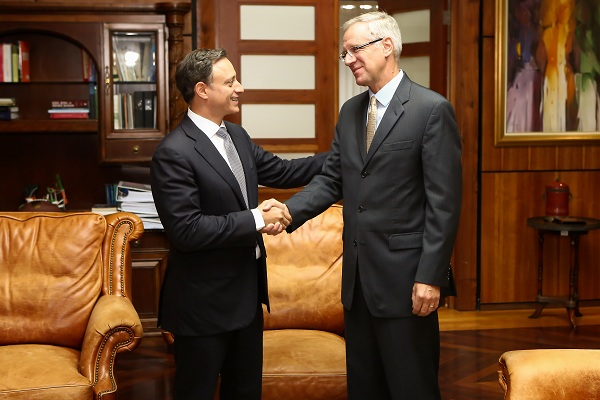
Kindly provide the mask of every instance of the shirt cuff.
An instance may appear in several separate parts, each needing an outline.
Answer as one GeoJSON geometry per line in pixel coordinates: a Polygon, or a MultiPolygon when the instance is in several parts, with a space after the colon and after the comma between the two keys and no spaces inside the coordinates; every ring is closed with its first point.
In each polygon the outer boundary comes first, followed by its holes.
{"type": "Polygon", "coordinates": [[[265,227],[265,223],[263,218],[262,215],[258,209],[252,209],[251,211],[253,215],[255,222],[256,230],[257,232],[261,230],[265,227]]]}

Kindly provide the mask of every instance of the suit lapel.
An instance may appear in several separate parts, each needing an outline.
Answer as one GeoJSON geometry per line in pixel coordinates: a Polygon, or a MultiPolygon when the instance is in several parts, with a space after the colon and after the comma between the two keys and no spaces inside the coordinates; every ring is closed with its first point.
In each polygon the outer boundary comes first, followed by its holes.
{"type": "Polygon", "coordinates": [[[358,104],[357,112],[355,114],[355,122],[357,139],[357,143],[359,147],[359,152],[362,158],[362,161],[365,162],[366,158],[366,132],[367,116],[367,112],[369,105],[369,100],[368,91],[365,91],[362,96],[358,104]]]}
{"type": "MultiPolygon", "coordinates": [[[[235,193],[241,206],[245,209],[245,202],[238,183],[227,163],[218,151],[206,134],[197,127],[190,118],[186,116],[182,121],[181,125],[186,135],[195,141],[194,147],[196,151],[202,157],[212,166],[216,173],[222,177],[232,189],[235,193]]],[[[247,157],[240,155],[245,172],[247,168],[243,160],[247,157]]],[[[237,149],[238,148],[237,141],[233,139],[237,149]]]]}
{"type": "Polygon", "coordinates": [[[388,135],[403,113],[404,109],[403,104],[409,100],[412,83],[406,74],[405,74],[392,98],[388,107],[377,129],[368,154],[367,154],[365,162],[368,162],[388,135]]]}

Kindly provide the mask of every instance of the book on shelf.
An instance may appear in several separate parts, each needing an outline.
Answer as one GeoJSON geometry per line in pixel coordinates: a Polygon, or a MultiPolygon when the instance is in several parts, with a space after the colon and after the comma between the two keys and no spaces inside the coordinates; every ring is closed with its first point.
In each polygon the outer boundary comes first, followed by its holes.
{"type": "Polygon", "coordinates": [[[84,82],[92,82],[95,78],[95,68],[92,57],[90,55],[86,50],[82,48],[81,50],[82,60],[82,74],[84,82]]]}
{"type": "Polygon", "coordinates": [[[63,112],[61,113],[49,113],[49,118],[52,119],[89,119],[89,113],[87,112],[63,112]]]}
{"type": "Polygon", "coordinates": [[[0,98],[0,106],[16,106],[16,98],[10,97],[4,97],[0,98]]]}
{"type": "Polygon", "coordinates": [[[48,109],[48,113],[55,114],[72,113],[76,112],[77,113],[89,113],[89,108],[79,107],[74,107],[72,108],[54,108],[48,109]]]}
{"type": "Polygon", "coordinates": [[[143,91],[144,109],[144,115],[143,122],[144,120],[143,127],[146,128],[156,128],[156,91],[143,91]]]}
{"type": "Polygon", "coordinates": [[[2,43],[3,65],[3,82],[12,82],[12,47],[10,43],[2,43]]]}
{"type": "Polygon", "coordinates": [[[106,204],[94,204],[91,209],[91,212],[97,213],[103,215],[107,215],[112,214],[118,212],[116,205],[106,204]]]}
{"type": "Polygon", "coordinates": [[[52,100],[51,103],[51,108],[71,108],[69,109],[78,108],[83,108],[87,109],[89,106],[89,101],[86,99],[75,99],[71,100],[52,100]]]}
{"type": "Polygon", "coordinates": [[[113,95],[113,125],[114,125],[113,129],[117,130],[119,129],[123,129],[123,120],[121,112],[121,96],[117,94],[113,95]]]}
{"type": "Polygon", "coordinates": [[[18,49],[18,53],[19,61],[18,65],[19,73],[19,82],[30,82],[30,64],[29,43],[20,39],[17,43],[18,49]]]}
{"type": "Polygon", "coordinates": [[[133,120],[134,128],[144,128],[144,111],[145,107],[144,96],[144,92],[140,91],[135,91],[132,96],[133,96],[133,120]]]}
{"type": "Polygon", "coordinates": [[[153,202],[153,196],[151,190],[151,186],[148,184],[144,184],[135,182],[125,181],[120,181],[117,185],[116,198],[116,202],[153,202]]]}
{"type": "Polygon", "coordinates": [[[116,206],[116,192],[117,184],[115,183],[111,183],[109,184],[105,184],[105,198],[106,204],[113,205],[111,206],[116,206]]]}
{"type": "Polygon", "coordinates": [[[153,201],[123,201],[117,203],[118,210],[123,211],[130,212],[138,214],[144,214],[150,216],[157,217],[158,215],[156,207],[153,201]]]}
{"type": "Polygon", "coordinates": [[[146,229],[164,229],[162,223],[158,217],[147,217],[139,216],[142,221],[145,230],[146,229]]]}
{"type": "Polygon", "coordinates": [[[95,82],[91,82],[89,86],[89,102],[87,107],[89,108],[90,112],[89,117],[93,119],[96,119],[98,115],[98,102],[97,85],[95,82]]]}
{"type": "Polygon", "coordinates": [[[2,43],[0,43],[0,82],[4,82],[4,56],[3,47],[2,43]]]}
{"type": "Polygon", "coordinates": [[[19,112],[17,111],[12,111],[8,110],[4,111],[0,110],[0,120],[12,120],[19,119],[19,112]]]}
{"type": "Polygon", "coordinates": [[[18,44],[14,43],[11,43],[12,65],[11,64],[12,72],[12,82],[19,82],[19,49],[18,44]]]}

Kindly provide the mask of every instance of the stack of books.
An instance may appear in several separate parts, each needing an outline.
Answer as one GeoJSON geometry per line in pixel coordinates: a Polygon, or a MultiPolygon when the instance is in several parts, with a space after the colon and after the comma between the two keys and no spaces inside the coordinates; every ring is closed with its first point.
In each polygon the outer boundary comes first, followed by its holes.
{"type": "Polygon", "coordinates": [[[89,107],[89,101],[86,99],[77,99],[75,100],[53,100],[51,103],[51,107],[48,111],[50,119],[88,119],[90,110],[89,107]]]}
{"type": "Polygon", "coordinates": [[[117,191],[116,195],[117,209],[121,211],[131,212],[139,216],[143,223],[145,229],[163,229],[163,226],[158,215],[153,198],[150,185],[133,182],[121,181],[117,185],[117,191]]]}
{"type": "Polygon", "coordinates": [[[25,41],[20,40],[13,43],[5,42],[0,44],[0,82],[30,82],[30,71],[29,48],[29,43],[25,41]]]}
{"type": "Polygon", "coordinates": [[[19,118],[19,109],[16,103],[16,98],[0,98],[0,120],[13,120],[19,118]]]}

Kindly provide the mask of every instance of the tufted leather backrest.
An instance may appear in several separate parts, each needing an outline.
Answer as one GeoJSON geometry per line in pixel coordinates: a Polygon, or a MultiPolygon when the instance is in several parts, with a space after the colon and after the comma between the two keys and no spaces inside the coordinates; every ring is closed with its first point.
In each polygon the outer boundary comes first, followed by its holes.
{"type": "Polygon", "coordinates": [[[271,313],[265,313],[265,329],[316,329],[342,334],[344,329],[341,296],[342,255],[343,251],[342,241],[343,219],[341,206],[334,205],[318,216],[310,220],[291,234],[282,233],[276,236],[263,235],[267,252],[267,262],[269,285],[269,294],[271,313]]]}
{"type": "Polygon", "coordinates": [[[124,278],[131,266],[129,251],[129,240],[139,239],[144,231],[141,220],[129,213],[117,213],[106,217],[90,212],[75,213],[55,212],[0,212],[0,345],[27,343],[44,344],[80,348],[92,310],[101,295],[105,294],[129,296],[131,289],[124,278]]]}

